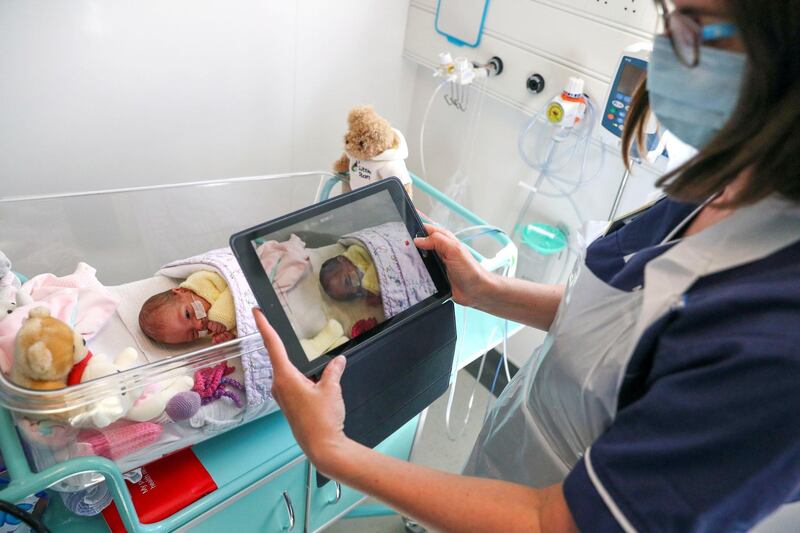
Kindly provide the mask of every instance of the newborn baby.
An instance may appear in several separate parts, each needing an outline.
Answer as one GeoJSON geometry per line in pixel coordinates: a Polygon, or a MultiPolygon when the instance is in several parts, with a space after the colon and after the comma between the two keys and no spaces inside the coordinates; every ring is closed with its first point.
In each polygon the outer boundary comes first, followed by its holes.
{"type": "Polygon", "coordinates": [[[152,340],[166,344],[179,344],[191,342],[202,336],[211,334],[213,344],[235,339],[236,319],[233,297],[224,279],[217,272],[202,270],[190,275],[179,287],[153,295],[143,305],[139,314],[139,325],[143,332],[152,340]]]}
{"type": "Polygon", "coordinates": [[[339,301],[347,301],[364,297],[369,305],[377,305],[381,303],[379,282],[376,269],[368,251],[363,247],[356,244],[348,247],[344,253],[327,260],[321,265],[319,277],[321,286],[328,296],[339,301]]]}

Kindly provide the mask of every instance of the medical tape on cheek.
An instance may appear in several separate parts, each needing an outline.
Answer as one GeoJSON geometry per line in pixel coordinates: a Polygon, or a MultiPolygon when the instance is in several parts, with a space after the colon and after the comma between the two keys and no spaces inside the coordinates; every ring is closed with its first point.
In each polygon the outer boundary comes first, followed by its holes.
{"type": "MultiPolygon", "coordinates": [[[[201,302],[193,298],[191,305],[193,309],[197,320],[202,320],[208,317],[204,307],[201,302]]],[[[203,329],[198,331],[198,338],[202,338],[211,334],[207,329],[203,329]]]]}
{"type": "Polygon", "coordinates": [[[207,318],[207,314],[204,307],[201,302],[195,299],[191,302],[195,315],[195,319],[201,320],[207,318]]]}

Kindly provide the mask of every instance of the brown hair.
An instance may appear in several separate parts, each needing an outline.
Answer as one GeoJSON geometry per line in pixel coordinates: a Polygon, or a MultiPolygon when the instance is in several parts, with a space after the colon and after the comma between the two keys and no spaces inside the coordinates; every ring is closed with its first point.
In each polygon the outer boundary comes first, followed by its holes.
{"type": "Polygon", "coordinates": [[[163,337],[164,323],[161,319],[161,309],[172,301],[174,297],[172,291],[168,290],[152,296],[145,301],[140,310],[138,319],[140,328],[145,335],[151,339],[160,342],[163,337]]]}
{"type": "MultiPolygon", "coordinates": [[[[680,167],[662,177],[657,183],[671,196],[683,201],[700,202],[721,190],[744,171],[751,170],[753,177],[727,205],[733,207],[753,203],[773,193],[778,193],[795,202],[800,202],[800,0],[775,0],[768,2],[755,2],[751,0],[726,0],[727,13],[737,26],[749,60],[736,110],[731,119],[695,157],[680,167]]],[[[645,80],[634,94],[622,139],[623,155],[626,165],[630,167],[630,151],[634,141],[643,147],[644,129],[650,110],[645,80]]]]}

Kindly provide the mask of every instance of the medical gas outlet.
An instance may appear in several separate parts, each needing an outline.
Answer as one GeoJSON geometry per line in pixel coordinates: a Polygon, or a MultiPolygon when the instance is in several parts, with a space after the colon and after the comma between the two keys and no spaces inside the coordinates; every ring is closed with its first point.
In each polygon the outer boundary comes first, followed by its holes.
{"type": "Polygon", "coordinates": [[[452,58],[451,53],[443,52],[439,54],[438,66],[434,72],[434,77],[445,78],[441,85],[449,85],[449,94],[445,94],[444,98],[447,103],[462,111],[467,111],[469,99],[469,92],[468,87],[477,80],[499,75],[503,70],[503,61],[495,55],[485,64],[474,63],[463,57],[452,58]]]}
{"type": "Polygon", "coordinates": [[[468,85],[481,78],[485,78],[499,75],[503,70],[503,61],[497,56],[492,57],[486,64],[482,64],[474,63],[464,57],[456,57],[454,60],[449,52],[443,52],[439,54],[439,61],[438,66],[434,74],[435,77],[443,77],[446,81],[462,85],[468,85]]]}
{"type": "Polygon", "coordinates": [[[553,124],[565,128],[572,128],[578,124],[584,117],[586,109],[586,100],[583,92],[584,86],[584,81],[576,77],[570,77],[568,82],[566,88],[549,103],[546,110],[546,116],[548,121],[553,124]]]}

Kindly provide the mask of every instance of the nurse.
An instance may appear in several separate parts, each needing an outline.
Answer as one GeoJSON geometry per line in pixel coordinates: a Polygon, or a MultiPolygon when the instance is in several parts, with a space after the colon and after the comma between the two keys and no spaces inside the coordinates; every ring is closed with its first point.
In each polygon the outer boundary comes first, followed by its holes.
{"type": "Polygon", "coordinates": [[[667,195],[657,203],[612,224],[604,235],[591,244],[565,286],[548,286],[494,276],[483,271],[450,232],[435,228],[417,246],[438,251],[446,264],[456,301],[548,331],[548,337],[498,399],[479,436],[462,477],[395,460],[354,443],[343,434],[344,408],[338,383],[346,362],[337,357],[316,385],[293,369],[274,330],[255,313],[274,364],[274,393],[305,452],[323,473],[385,502],[437,530],[512,531],[745,531],[787,503],[800,498],[800,159],[800,0],[675,0],[674,6],[659,0],[665,29],[656,37],[647,80],[632,103],[624,140],[625,154],[641,132],[650,111],[679,138],[701,150],[697,156],[660,181],[667,195]]]}

